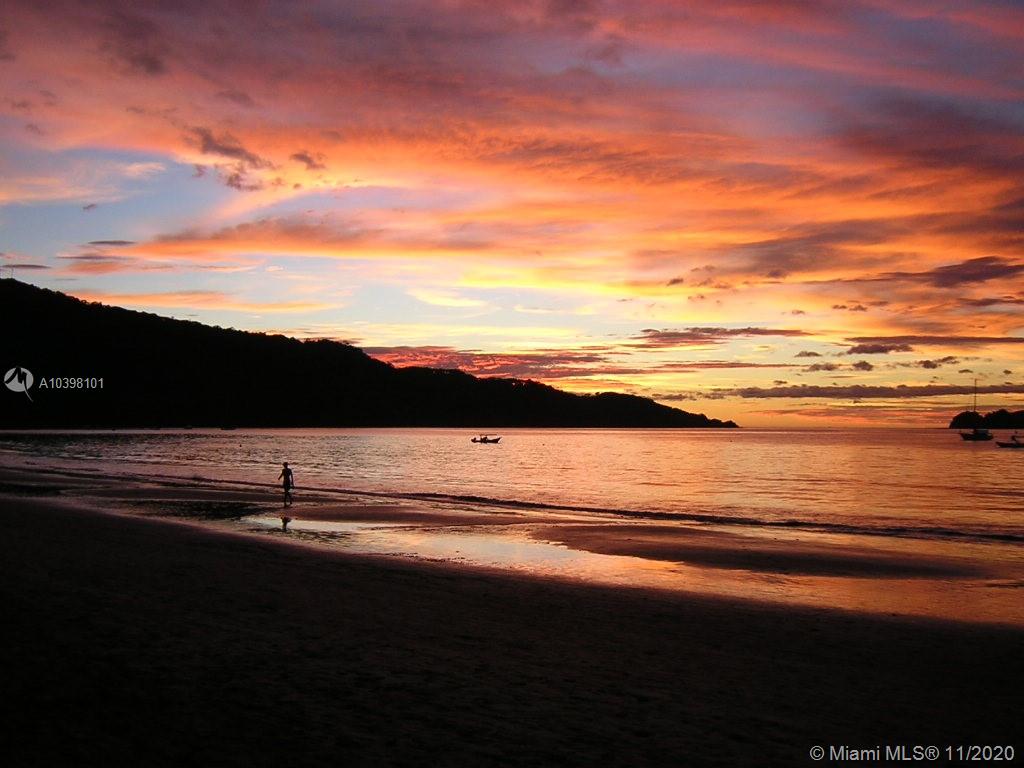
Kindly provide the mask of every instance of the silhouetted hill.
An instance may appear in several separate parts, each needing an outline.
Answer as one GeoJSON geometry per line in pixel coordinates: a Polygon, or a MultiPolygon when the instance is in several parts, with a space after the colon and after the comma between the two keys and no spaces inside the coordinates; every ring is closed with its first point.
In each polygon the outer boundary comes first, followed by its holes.
{"type": "Polygon", "coordinates": [[[1024,411],[1011,412],[1004,409],[1000,409],[983,415],[975,411],[966,411],[958,414],[950,421],[949,428],[967,429],[978,427],[992,429],[1017,429],[1024,428],[1024,411]]]}
{"type": "Polygon", "coordinates": [[[0,374],[17,365],[30,371],[36,380],[28,396],[1,386],[0,427],[313,426],[458,426],[481,428],[520,426],[655,427],[733,427],[737,425],[668,407],[645,398],[621,394],[574,395],[535,382],[510,379],[480,379],[456,370],[397,368],[371,358],[355,347],[334,341],[308,341],[220,328],[87,302],[10,279],[0,280],[0,305],[3,309],[4,337],[0,352],[0,374]],[[41,388],[41,378],[103,378],[103,389],[41,388]]]}

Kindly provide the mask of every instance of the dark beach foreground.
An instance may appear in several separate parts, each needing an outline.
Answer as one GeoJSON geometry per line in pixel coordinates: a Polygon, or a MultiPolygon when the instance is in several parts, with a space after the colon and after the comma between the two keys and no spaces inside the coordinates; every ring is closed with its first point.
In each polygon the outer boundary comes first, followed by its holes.
{"type": "Polygon", "coordinates": [[[4,691],[10,710],[4,721],[6,765],[235,766],[806,765],[812,746],[1012,744],[1019,731],[1024,631],[1010,627],[885,617],[723,600],[666,592],[598,587],[435,563],[358,556],[293,544],[283,536],[247,536],[184,522],[107,513],[66,498],[11,484],[1,498],[4,691]]]}

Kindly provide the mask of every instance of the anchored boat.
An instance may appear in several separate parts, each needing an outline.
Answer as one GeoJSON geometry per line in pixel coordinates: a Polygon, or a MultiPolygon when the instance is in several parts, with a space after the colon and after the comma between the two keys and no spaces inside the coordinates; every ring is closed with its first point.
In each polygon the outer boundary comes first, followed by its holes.
{"type": "MultiPolygon", "coordinates": [[[[960,431],[960,437],[965,441],[989,441],[993,439],[993,435],[987,428],[975,427],[969,432],[960,431]]],[[[979,416],[977,409],[977,380],[974,381],[974,399],[972,412],[975,416],[979,416]]]]}

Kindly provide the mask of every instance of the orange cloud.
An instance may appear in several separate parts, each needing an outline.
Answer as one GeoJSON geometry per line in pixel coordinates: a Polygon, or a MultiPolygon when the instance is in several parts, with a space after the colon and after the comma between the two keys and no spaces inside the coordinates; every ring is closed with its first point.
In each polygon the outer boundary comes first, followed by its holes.
{"type": "Polygon", "coordinates": [[[294,313],[311,312],[334,308],[339,305],[311,302],[288,301],[284,302],[261,302],[241,301],[225,293],[214,291],[177,291],[157,293],[148,293],[122,294],[79,290],[70,290],[71,294],[82,300],[121,306],[147,308],[198,309],[253,313],[294,313]]]}
{"type": "MultiPolygon", "coordinates": [[[[709,389],[765,385],[766,367],[788,365],[800,340],[822,355],[844,352],[859,339],[929,338],[935,351],[959,352],[966,338],[1014,338],[1021,333],[1024,140],[1018,77],[1024,10],[1004,3],[942,4],[875,0],[837,4],[645,1],[627,3],[477,2],[349,4],[247,4],[222,0],[188,7],[61,0],[44,5],[14,0],[5,6],[5,33],[0,40],[0,134],[11,149],[0,178],[0,205],[63,204],[126,229],[77,249],[55,235],[38,251],[56,276],[107,287],[83,294],[133,306],[296,314],[328,308],[298,282],[360,293],[362,312],[350,327],[379,345],[485,347],[480,354],[506,354],[513,341],[644,344],[643,359],[593,361],[593,369],[562,368],[560,377],[578,388],[616,381],[672,394],[674,376],[702,369],[709,389]],[[749,367],[684,368],[669,334],[728,353],[749,367]],[[239,280],[240,292],[170,291],[167,281],[200,270],[239,280]],[[264,267],[282,270],[274,302],[243,300],[257,284],[243,274],[264,267]],[[220,196],[190,214],[181,186],[161,187],[174,174],[220,196]],[[403,323],[373,303],[375,289],[417,298],[403,323]],[[537,311],[550,313],[550,328],[528,326],[537,311]],[[134,184],[148,194],[120,210],[134,184]],[[797,332],[773,336],[735,331],[775,328],[797,332]],[[489,312],[487,323],[466,320],[469,311],[489,312]]],[[[823,386],[841,374],[872,386],[897,386],[895,369],[840,366],[824,359],[817,370],[793,371],[823,386]]],[[[1017,344],[984,346],[994,372],[1022,359],[1017,344]]],[[[93,233],[77,220],[54,231],[93,233]]]]}

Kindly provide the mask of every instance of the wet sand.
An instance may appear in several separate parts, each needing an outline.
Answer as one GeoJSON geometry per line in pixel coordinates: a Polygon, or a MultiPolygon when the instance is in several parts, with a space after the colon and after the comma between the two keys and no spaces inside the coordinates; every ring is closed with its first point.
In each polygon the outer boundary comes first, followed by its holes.
{"type": "MultiPolygon", "coordinates": [[[[805,765],[812,745],[1011,743],[1018,732],[1024,632],[1015,628],[761,604],[651,590],[606,588],[445,564],[355,555],[298,542],[284,535],[238,533],[222,523],[109,513],[125,503],[97,494],[104,484],[85,481],[57,496],[53,486],[0,475],[6,493],[0,496],[4,621],[5,694],[15,713],[4,721],[10,765],[466,765],[805,765]]],[[[179,502],[227,504],[220,490],[206,489],[179,502]]],[[[383,505],[382,515],[401,515],[403,505],[383,505]]],[[[168,489],[130,489],[142,499],[168,489]]]]}
{"type": "Polygon", "coordinates": [[[890,577],[983,577],[989,573],[975,563],[957,562],[950,559],[884,551],[846,544],[768,539],[719,531],[676,526],[628,524],[538,526],[533,532],[534,538],[561,543],[574,548],[602,554],[623,555],[652,559],[691,563],[714,568],[737,569],[773,573],[837,576],[890,577]]]}

